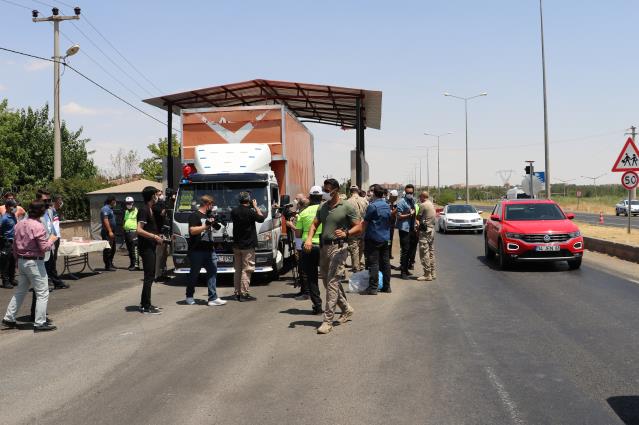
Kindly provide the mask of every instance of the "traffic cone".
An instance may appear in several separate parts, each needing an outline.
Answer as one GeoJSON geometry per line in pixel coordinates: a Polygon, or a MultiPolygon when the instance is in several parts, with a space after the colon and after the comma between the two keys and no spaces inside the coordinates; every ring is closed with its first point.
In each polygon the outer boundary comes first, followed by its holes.
{"type": "Polygon", "coordinates": [[[604,219],[603,212],[600,212],[599,220],[599,224],[602,225],[604,224],[604,219]]]}

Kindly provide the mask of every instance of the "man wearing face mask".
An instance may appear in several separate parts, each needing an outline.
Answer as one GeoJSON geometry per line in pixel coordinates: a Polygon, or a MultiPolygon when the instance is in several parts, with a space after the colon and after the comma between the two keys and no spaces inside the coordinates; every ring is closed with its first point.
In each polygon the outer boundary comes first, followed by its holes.
{"type": "MultiPolygon", "coordinates": [[[[19,221],[25,218],[26,217],[26,213],[24,208],[23,207],[19,205],[19,203],[16,199],[15,194],[12,192],[8,192],[4,194],[3,198],[5,203],[9,200],[12,200],[16,202],[17,208],[15,215],[17,220],[19,221]]],[[[0,216],[6,213],[6,209],[5,205],[0,205],[0,216]]]]}
{"type": "Polygon", "coordinates": [[[409,265],[411,246],[411,234],[415,229],[415,212],[414,187],[411,183],[405,186],[405,196],[398,202],[396,216],[396,226],[399,233],[401,254],[400,261],[401,279],[407,280],[411,274],[408,269],[409,265]]]}
{"type": "MultiPolygon", "coordinates": [[[[159,230],[162,234],[164,231],[164,226],[168,224],[166,208],[166,195],[160,190],[156,191],[157,201],[153,208],[153,212],[159,230]]],[[[156,281],[166,278],[167,269],[166,264],[168,256],[168,246],[164,244],[157,246],[156,268],[155,277],[156,281]]]]}
{"type": "Polygon", "coordinates": [[[202,268],[206,269],[206,277],[208,289],[208,306],[221,306],[227,303],[218,297],[216,286],[217,264],[217,255],[215,249],[213,235],[213,230],[220,230],[221,224],[215,221],[215,214],[216,208],[214,204],[214,197],[207,195],[203,195],[200,199],[200,204],[198,209],[190,215],[188,220],[189,230],[189,250],[190,270],[189,281],[186,288],[186,305],[193,305],[196,303],[194,299],[194,291],[202,268]]]}
{"type": "Polygon", "coordinates": [[[14,200],[6,200],[4,205],[5,209],[5,213],[0,216],[0,272],[2,279],[2,288],[12,289],[15,285],[15,259],[13,253],[13,244],[15,232],[15,226],[17,222],[16,212],[18,207],[14,200]]]}
{"type": "Polygon", "coordinates": [[[104,204],[100,212],[100,220],[102,225],[101,234],[102,239],[109,242],[110,247],[103,250],[104,271],[117,271],[113,264],[113,259],[115,255],[115,244],[116,246],[115,233],[116,224],[115,215],[113,209],[117,204],[115,196],[109,195],[104,202],[104,204]]]}
{"type": "Polygon", "coordinates": [[[326,334],[332,331],[336,305],[343,311],[337,322],[344,323],[351,320],[354,310],[348,303],[340,281],[339,273],[348,255],[348,249],[346,241],[350,236],[357,236],[361,233],[360,218],[351,204],[340,199],[339,192],[339,184],[337,180],[331,178],[324,181],[323,194],[324,203],[318,210],[315,218],[308,232],[304,246],[304,250],[309,254],[313,249],[313,238],[320,224],[322,225],[322,234],[320,240],[320,271],[326,290],[326,302],[323,322],[317,330],[318,334],[326,334]]]}
{"type": "Polygon", "coordinates": [[[54,195],[52,205],[50,196],[48,201],[49,208],[45,212],[44,219],[49,222],[54,234],[58,238],[54,244],[54,247],[51,251],[49,260],[45,264],[48,277],[55,289],[65,289],[70,287],[59,276],[57,269],[57,260],[61,234],[60,227],[60,216],[59,211],[63,205],[63,200],[61,195],[54,195]]]}
{"type": "Polygon", "coordinates": [[[157,245],[164,244],[163,239],[160,235],[160,230],[157,225],[152,209],[155,204],[158,200],[156,193],[157,189],[151,186],[143,188],[142,195],[145,205],[138,211],[137,220],[137,230],[139,251],[143,266],[144,273],[143,282],[143,286],[140,303],[140,313],[147,314],[157,315],[161,314],[161,309],[151,304],[151,290],[155,277],[156,249],[157,245]]]}
{"type": "Polygon", "coordinates": [[[397,207],[398,191],[393,189],[389,193],[388,201],[391,211],[390,233],[389,254],[389,259],[394,259],[392,252],[393,243],[394,235],[396,224],[396,211],[397,207]]]}
{"type": "Polygon", "coordinates": [[[124,215],[123,226],[125,241],[130,261],[130,264],[128,268],[129,271],[136,271],[136,265],[139,263],[137,249],[137,220],[138,210],[134,205],[134,198],[129,196],[125,198],[125,211],[124,215]]]}

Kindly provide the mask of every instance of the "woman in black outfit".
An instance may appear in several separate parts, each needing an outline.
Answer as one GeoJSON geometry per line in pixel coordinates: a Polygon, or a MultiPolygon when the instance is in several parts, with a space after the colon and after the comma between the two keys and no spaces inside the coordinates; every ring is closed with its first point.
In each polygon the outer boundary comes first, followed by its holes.
{"type": "Polygon", "coordinates": [[[156,252],[156,247],[163,243],[157,223],[152,210],[154,205],[158,202],[157,189],[151,186],[147,186],[142,192],[142,194],[145,204],[139,211],[137,217],[137,229],[139,254],[142,260],[144,273],[143,286],[140,303],[141,307],[141,312],[145,314],[161,314],[160,309],[151,304],[151,290],[152,284],[155,278],[156,252]]]}

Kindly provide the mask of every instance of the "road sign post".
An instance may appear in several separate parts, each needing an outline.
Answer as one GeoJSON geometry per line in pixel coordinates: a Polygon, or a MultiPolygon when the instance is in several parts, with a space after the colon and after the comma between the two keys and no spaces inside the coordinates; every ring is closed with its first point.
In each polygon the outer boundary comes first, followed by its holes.
{"type": "Polygon", "coordinates": [[[632,196],[632,190],[636,187],[639,182],[639,177],[635,171],[626,171],[622,176],[621,180],[622,186],[628,190],[628,201],[627,212],[628,222],[627,231],[630,235],[631,229],[631,220],[632,212],[631,208],[632,196]]]}

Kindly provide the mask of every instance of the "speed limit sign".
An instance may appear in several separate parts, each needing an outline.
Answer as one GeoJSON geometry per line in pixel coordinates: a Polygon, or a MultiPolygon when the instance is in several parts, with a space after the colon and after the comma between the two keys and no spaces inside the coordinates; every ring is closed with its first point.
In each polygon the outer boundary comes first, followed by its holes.
{"type": "Polygon", "coordinates": [[[627,171],[622,175],[621,182],[624,188],[630,190],[636,187],[639,182],[639,177],[636,172],[632,171],[627,171]]]}

